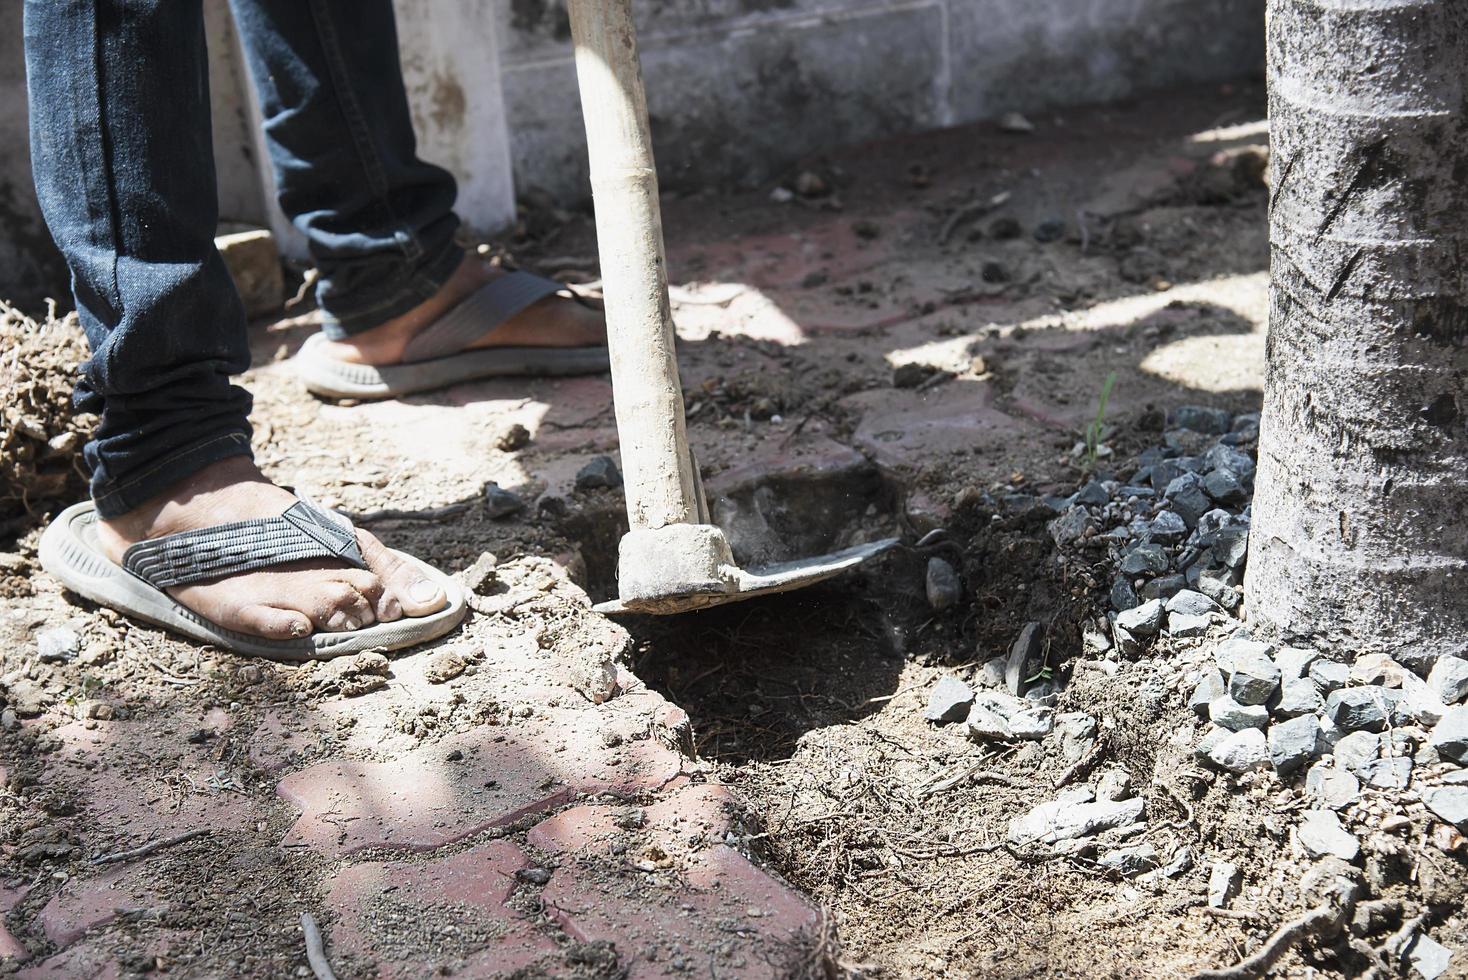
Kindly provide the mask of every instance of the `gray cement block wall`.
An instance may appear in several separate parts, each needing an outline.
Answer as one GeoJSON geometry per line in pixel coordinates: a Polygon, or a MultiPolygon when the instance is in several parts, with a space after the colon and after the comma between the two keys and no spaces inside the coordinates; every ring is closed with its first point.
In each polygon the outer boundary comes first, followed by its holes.
{"type": "MultiPolygon", "coordinates": [[[[1254,75],[1263,71],[1263,0],[636,0],[657,159],[666,185],[738,187],[764,182],[802,156],[879,137],[991,118],[1006,112],[1119,99],[1174,85],[1254,75]]],[[[504,184],[483,174],[486,161],[509,161],[516,188],[542,187],[569,204],[588,198],[583,133],[564,0],[455,0],[439,19],[457,26],[437,31],[424,21],[443,0],[395,0],[415,17],[403,36],[405,66],[456,64],[476,77],[468,93],[475,123],[425,132],[423,144],[471,177],[476,192],[465,199],[470,225],[485,229],[504,218],[504,184]]],[[[64,292],[60,267],[35,207],[26,147],[19,2],[0,3],[0,296],[33,305],[41,295],[64,292]]],[[[258,165],[258,146],[223,0],[206,0],[213,67],[215,142],[222,218],[282,227],[258,165]]],[[[430,127],[432,112],[417,114],[430,127]]]]}

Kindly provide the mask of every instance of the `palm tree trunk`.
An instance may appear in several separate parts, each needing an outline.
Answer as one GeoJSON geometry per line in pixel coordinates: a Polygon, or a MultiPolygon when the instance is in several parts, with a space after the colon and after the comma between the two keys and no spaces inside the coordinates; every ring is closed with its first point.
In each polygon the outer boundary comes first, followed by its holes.
{"type": "Polygon", "coordinates": [[[1267,370],[1247,588],[1251,626],[1262,632],[1352,651],[1386,650],[1421,663],[1445,653],[1468,653],[1468,143],[1468,12],[1458,0],[1269,0],[1268,34],[1271,131],[1271,201],[1272,287],[1267,370]]]}

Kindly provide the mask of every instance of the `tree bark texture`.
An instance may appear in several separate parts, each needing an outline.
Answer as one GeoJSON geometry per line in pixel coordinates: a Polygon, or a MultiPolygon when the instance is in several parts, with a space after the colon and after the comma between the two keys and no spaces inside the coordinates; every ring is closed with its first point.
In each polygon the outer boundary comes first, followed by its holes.
{"type": "Polygon", "coordinates": [[[1468,5],[1460,0],[1270,0],[1267,26],[1271,129],[1271,304],[1264,403],[1247,588],[1250,624],[1258,630],[1353,653],[1380,649],[1420,662],[1445,653],[1468,653],[1468,264],[1468,5]]]}

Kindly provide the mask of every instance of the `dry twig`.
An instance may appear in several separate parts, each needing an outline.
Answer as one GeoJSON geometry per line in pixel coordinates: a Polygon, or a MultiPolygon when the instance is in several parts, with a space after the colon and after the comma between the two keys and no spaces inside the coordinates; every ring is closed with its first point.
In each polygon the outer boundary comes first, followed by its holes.
{"type": "Polygon", "coordinates": [[[309,912],[303,912],[300,920],[304,935],[308,962],[317,980],[337,980],[325,952],[322,937],[316,922],[309,912]]]}
{"type": "Polygon", "coordinates": [[[102,855],[93,858],[90,863],[94,865],[101,865],[126,861],[150,855],[160,850],[201,837],[210,835],[213,831],[209,828],[199,828],[170,838],[159,839],[133,849],[102,855]]]}
{"type": "Polygon", "coordinates": [[[1282,956],[1308,935],[1317,935],[1338,930],[1344,922],[1354,904],[1349,895],[1343,893],[1338,899],[1326,902],[1303,915],[1280,926],[1258,951],[1231,967],[1202,971],[1194,975],[1193,980],[1255,980],[1264,976],[1282,956]]]}

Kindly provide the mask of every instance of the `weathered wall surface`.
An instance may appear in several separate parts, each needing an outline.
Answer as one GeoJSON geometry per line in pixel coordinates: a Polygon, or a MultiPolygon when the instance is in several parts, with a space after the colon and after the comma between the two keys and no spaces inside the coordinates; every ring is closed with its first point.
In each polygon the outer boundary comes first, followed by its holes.
{"type": "MultiPolygon", "coordinates": [[[[744,185],[764,181],[802,154],[862,140],[1056,105],[1117,99],[1168,85],[1239,77],[1263,70],[1263,0],[801,0],[636,0],[658,163],[667,185],[744,185]]],[[[490,232],[513,218],[513,188],[541,187],[569,202],[587,197],[583,135],[564,0],[394,0],[399,12],[404,67],[424,156],[447,165],[461,179],[461,210],[472,227],[490,232]]],[[[54,257],[36,214],[25,147],[23,70],[19,2],[0,2],[0,295],[26,299],[56,280],[54,257]]],[[[222,217],[274,226],[288,251],[300,251],[273,204],[244,79],[222,0],[205,0],[209,14],[216,145],[222,217]]]]}

